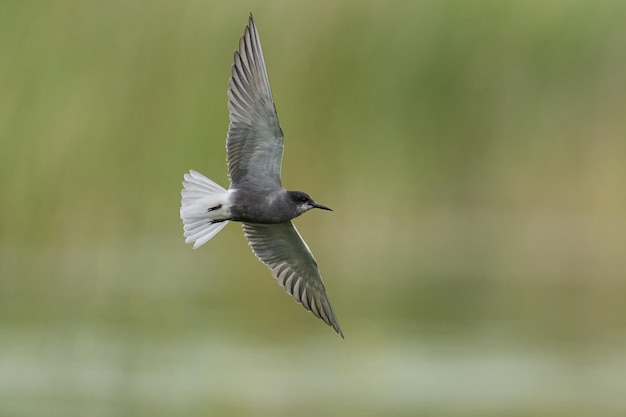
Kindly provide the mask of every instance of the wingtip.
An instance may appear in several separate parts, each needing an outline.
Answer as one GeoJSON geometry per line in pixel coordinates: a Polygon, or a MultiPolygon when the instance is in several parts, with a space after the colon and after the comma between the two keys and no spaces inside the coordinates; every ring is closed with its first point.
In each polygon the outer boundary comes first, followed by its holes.
{"type": "Polygon", "coordinates": [[[334,330],[340,335],[343,340],[345,340],[345,337],[342,331],[337,324],[337,327],[334,327],[333,325],[334,330]]]}
{"type": "Polygon", "coordinates": [[[336,318],[333,313],[332,319],[328,321],[321,319],[324,321],[334,329],[341,337],[341,338],[345,340],[345,337],[342,331],[336,318]]]}
{"type": "Polygon", "coordinates": [[[255,23],[254,18],[252,12],[250,12],[249,19],[247,27],[250,31],[253,31],[255,26],[255,23]]]}
{"type": "Polygon", "coordinates": [[[346,339],[340,327],[339,322],[335,314],[329,299],[324,293],[324,300],[323,300],[319,310],[314,308],[310,310],[311,312],[331,327],[344,339],[346,339]]]}

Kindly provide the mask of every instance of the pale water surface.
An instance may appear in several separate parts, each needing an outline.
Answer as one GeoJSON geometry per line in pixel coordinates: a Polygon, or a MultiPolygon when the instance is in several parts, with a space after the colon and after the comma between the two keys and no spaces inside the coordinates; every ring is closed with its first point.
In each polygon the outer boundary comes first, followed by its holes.
{"type": "Polygon", "coordinates": [[[609,352],[591,361],[576,355],[503,344],[501,339],[476,341],[420,343],[393,333],[383,340],[349,338],[343,341],[308,338],[285,344],[257,343],[250,338],[216,333],[191,332],[172,341],[152,340],[116,330],[73,325],[64,328],[31,330],[3,327],[0,348],[0,409],[2,415],[93,416],[134,415],[200,415],[204,412],[215,415],[289,415],[296,410],[305,416],[323,413],[333,415],[414,415],[423,411],[430,415],[551,415],[623,415],[626,411],[626,358],[621,351],[609,352]]]}

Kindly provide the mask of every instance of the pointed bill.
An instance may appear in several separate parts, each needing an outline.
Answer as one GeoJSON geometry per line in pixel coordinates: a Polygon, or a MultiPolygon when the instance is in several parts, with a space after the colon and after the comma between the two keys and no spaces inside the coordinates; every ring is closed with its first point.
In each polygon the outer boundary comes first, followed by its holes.
{"type": "Polygon", "coordinates": [[[299,303],[329,325],[343,337],[343,335],[328,298],[315,260],[307,245],[291,222],[273,224],[260,224],[242,223],[243,231],[253,252],[270,270],[281,286],[299,303]]]}
{"type": "Polygon", "coordinates": [[[232,188],[250,183],[258,187],[269,188],[281,188],[280,174],[283,151],[283,136],[276,113],[258,33],[251,14],[249,23],[240,39],[239,50],[235,51],[228,92],[228,106],[230,114],[230,122],[226,145],[229,176],[232,188]]]}

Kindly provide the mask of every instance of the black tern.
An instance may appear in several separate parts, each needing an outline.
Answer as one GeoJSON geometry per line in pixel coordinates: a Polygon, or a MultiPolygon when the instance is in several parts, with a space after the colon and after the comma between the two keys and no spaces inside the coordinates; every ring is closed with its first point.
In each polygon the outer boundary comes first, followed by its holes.
{"type": "Polygon", "coordinates": [[[229,127],[226,142],[228,173],[231,187],[227,190],[193,169],[184,175],[180,216],[183,221],[185,242],[192,243],[194,249],[203,245],[218,233],[230,221],[241,222],[244,234],[254,254],[270,269],[273,276],[297,302],[333,328],[339,335],[343,335],[329,300],[316,262],[309,248],[290,220],[314,208],[332,210],[315,202],[308,194],[298,191],[287,191],[281,185],[281,166],[284,144],[283,134],[277,115],[257,29],[252,14],[239,43],[239,50],[235,51],[228,91],[229,127]]]}

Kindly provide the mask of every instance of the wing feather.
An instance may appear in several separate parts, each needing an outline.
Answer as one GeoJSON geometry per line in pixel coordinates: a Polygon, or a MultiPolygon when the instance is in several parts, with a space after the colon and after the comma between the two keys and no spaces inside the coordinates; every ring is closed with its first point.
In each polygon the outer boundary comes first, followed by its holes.
{"type": "Polygon", "coordinates": [[[283,135],[279,123],[272,95],[262,50],[257,30],[252,15],[239,42],[239,50],[235,51],[228,92],[228,106],[230,114],[230,122],[226,145],[229,176],[232,188],[241,187],[248,183],[258,187],[269,188],[281,187],[280,175],[283,150],[283,135]]]}
{"type": "Polygon", "coordinates": [[[340,327],[326,293],[324,285],[315,260],[307,245],[291,222],[275,224],[258,224],[242,223],[244,233],[252,250],[259,259],[271,270],[272,274],[291,296],[306,309],[325,322],[343,337],[340,327]]]}

